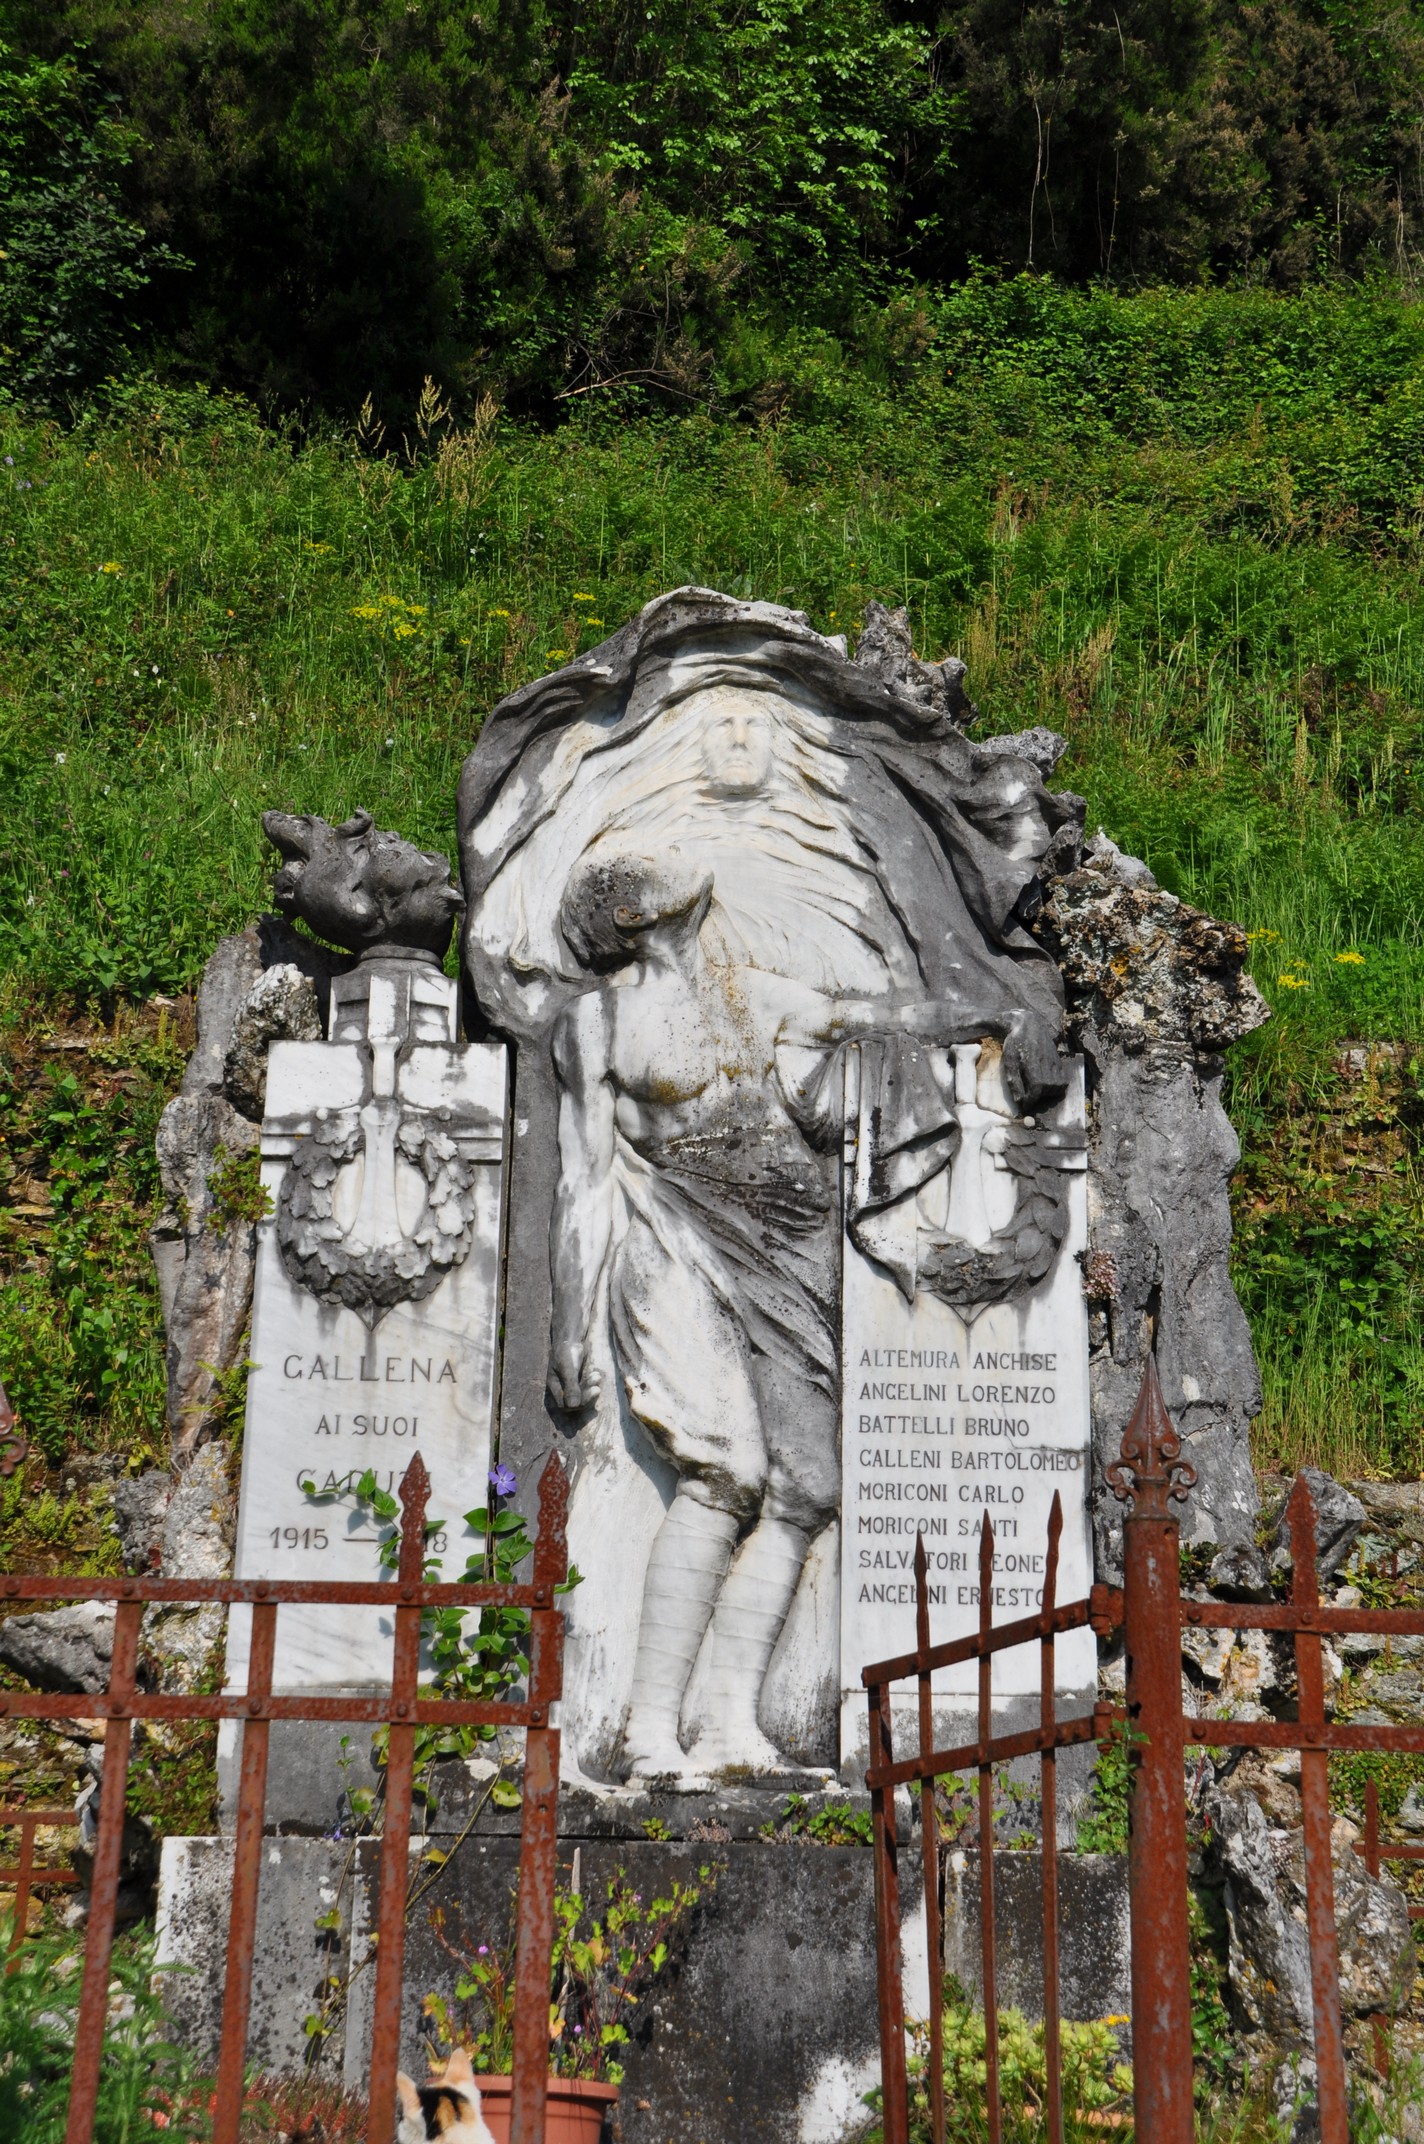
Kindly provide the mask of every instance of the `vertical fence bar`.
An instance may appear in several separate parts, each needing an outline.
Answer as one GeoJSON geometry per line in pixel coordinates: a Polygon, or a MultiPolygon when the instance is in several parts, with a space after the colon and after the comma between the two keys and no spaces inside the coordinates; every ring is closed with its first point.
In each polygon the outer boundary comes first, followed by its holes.
{"type": "Polygon", "coordinates": [[[424,1571],[424,1519],[430,1484],[422,1457],[417,1454],[403,1479],[400,1492],[403,1514],[397,1583],[392,1683],[392,1721],[388,1739],[377,1939],[377,1966],[371,2051],[368,2144],[389,2144],[394,2121],[395,2083],[399,2052],[406,1902],[409,1885],[409,1842],[421,1612],[415,1595],[424,1571]]]}
{"type": "Polygon", "coordinates": [[[535,1607],[531,1619],[529,1695],[530,1723],[526,1732],[521,1834],[510,2144],[543,2144],[546,2123],[553,1924],[556,1877],[559,1735],[551,1720],[561,1693],[560,1617],[554,1607],[555,1589],[567,1576],[567,1478],[557,1455],[549,1456],[540,1479],[538,1529],[534,1562],[535,1607]]]}
{"type": "MultiPolygon", "coordinates": [[[[544,2144],[549,2064],[553,1914],[556,1877],[559,1730],[532,1723],[526,1733],[522,1806],[510,2144],[544,2144]]],[[[531,1666],[549,1651],[550,1642],[542,1612],[535,1611],[531,1639],[531,1666]]]]}
{"type": "MultiPolygon", "coordinates": [[[[1376,1779],[1372,1775],[1366,1780],[1365,1797],[1364,1857],[1368,1873],[1378,1880],[1381,1868],[1378,1791],[1376,1779]]],[[[1375,2067],[1380,2077],[1387,2078],[1391,2069],[1384,2017],[1376,2013],[1371,2020],[1375,2067]]]]}
{"type": "Polygon", "coordinates": [[[1052,1740],[1056,1725],[1055,1649],[1052,1618],[1056,1600],[1056,1583],[1063,1518],[1061,1496],[1055,1491],[1048,1524],[1044,1583],[1040,1606],[1044,1628],[1041,1642],[1040,1725],[1045,1739],[1040,1761],[1043,1975],[1046,2081],[1045,2115],[1048,2144],[1063,2144],[1062,2107],[1057,1845],[1056,1750],[1052,1740]]]}
{"type": "Polygon", "coordinates": [[[247,1690],[248,1717],[243,1726],[239,1795],[234,1837],[233,1883],[227,1948],[220,2049],[215,2098],[213,2144],[238,2144],[242,2113],[244,2064],[253,1975],[270,1726],[262,1713],[272,1685],[277,1607],[271,1601],[253,1604],[247,1690]]]}
{"type": "Polygon", "coordinates": [[[92,1876],[83,1983],[75,2032],[75,2054],[64,2144],[92,2144],[108,2006],[109,1979],[121,1862],[127,1783],[133,1724],[127,1709],[134,1695],[143,1603],[137,1599],[120,1601],[116,1609],[99,1819],[92,1876]]]}
{"type": "MultiPolygon", "coordinates": [[[[884,2144],[908,2144],[908,2082],[906,2061],[896,1814],[893,1787],[871,1786],[877,1946],[877,1972],[881,2054],[884,2144]]],[[[872,1773],[894,1763],[890,1684],[869,1685],[869,1756],[872,1773]]]]}
{"type": "MultiPolygon", "coordinates": [[[[1000,2144],[1002,2121],[1000,2094],[994,1868],[993,1766],[986,1753],[992,1737],[992,1654],[985,1648],[978,1655],[978,1793],[982,1996],[985,2028],[986,2104],[989,2144],[1000,2144]]],[[[981,1521],[979,1557],[979,1634],[982,1647],[991,1635],[994,1551],[994,1534],[987,1510],[981,1521]]]]}
{"type": "Polygon", "coordinates": [[[1154,1360],[1149,1357],[1138,1402],[1122,1440],[1120,1460],[1107,1470],[1109,1485],[1133,1506],[1124,1523],[1126,1710],[1133,1741],[1129,1818],[1133,2062],[1136,2135],[1145,2144],[1192,2144],[1194,2129],[1183,1714],[1181,1702],[1180,1557],[1179,1524],[1169,1510],[1169,1498],[1184,1496],[1194,1473],[1180,1461],[1180,1442],[1166,1413],[1154,1360]]]}
{"type": "MultiPolygon", "coordinates": [[[[923,1872],[928,1962],[930,2071],[929,2084],[933,2144],[944,2144],[943,1936],[941,1922],[939,1873],[940,1863],[934,1777],[924,1770],[920,1784],[923,1872]]],[[[927,1766],[934,1749],[931,1673],[927,1665],[930,1637],[926,1555],[922,1530],[917,1536],[914,1571],[916,1594],[916,1639],[918,1658],[918,1755],[921,1766],[927,1766]]]]}
{"type": "MultiPolygon", "coordinates": [[[[1301,1749],[1302,1826],[1306,1877],[1306,1915],[1310,1952],[1318,2106],[1322,2144],[1348,2144],[1348,2107],[1341,2019],[1328,1786],[1328,1755],[1323,1749],[1301,1749]]],[[[1298,1477],[1287,1508],[1293,1562],[1292,1601],[1297,1608],[1318,1606],[1314,1503],[1304,1477],[1298,1477]]],[[[1295,1639],[1299,1723],[1304,1734],[1325,1725],[1322,1640],[1318,1632],[1297,1631],[1295,1639]]]]}
{"type": "Polygon", "coordinates": [[[31,1812],[21,1812],[17,1820],[20,1833],[19,1857],[17,1866],[14,1911],[9,1949],[13,1953],[24,1940],[27,1932],[29,1906],[33,1884],[35,1817],[31,1812]]]}

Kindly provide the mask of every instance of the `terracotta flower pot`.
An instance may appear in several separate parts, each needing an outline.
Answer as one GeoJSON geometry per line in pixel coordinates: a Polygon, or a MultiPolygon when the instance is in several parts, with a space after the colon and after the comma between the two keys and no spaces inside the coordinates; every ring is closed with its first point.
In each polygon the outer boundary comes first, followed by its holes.
{"type": "MultiPolygon", "coordinates": [[[[619,2087],[606,2083],[550,2076],[547,2084],[545,2144],[598,2144],[605,2110],[619,2098],[619,2087]]],[[[512,2106],[512,2078],[479,2076],[476,2080],[480,2091],[483,2115],[496,2144],[509,2144],[512,2106]]]]}

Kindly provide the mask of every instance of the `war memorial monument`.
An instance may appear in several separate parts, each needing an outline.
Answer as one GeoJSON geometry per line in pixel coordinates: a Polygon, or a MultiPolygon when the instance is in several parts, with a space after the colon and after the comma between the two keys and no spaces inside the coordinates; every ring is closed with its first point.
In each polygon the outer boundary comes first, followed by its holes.
{"type": "MultiPolygon", "coordinates": [[[[1262,1019],[1239,932],[1186,908],[1100,834],[1085,844],[1082,800],[1048,785],[1064,743],[1046,728],[979,741],[962,665],[918,661],[902,615],[870,606],[854,656],[796,612],[690,587],[659,597],[598,648],[513,693],[485,717],[459,786],[459,876],[358,812],[342,825],[270,811],[278,914],[214,955],[200,1008],[201,1045],[160,1147],[173,1193],[238,1118],[258,1138],[269,1210],[244,1258],[175,1231],[167,1247],[171,1406],[192,1406],[200,1371],[250,1325],[247,1414],[232,1564],[239,1577],[369,1577],[380,1544],[369,1504],[340,1491],[365,1469],[389,1492],[419,1450],[456,1574],[494,1464],[532,1520],[537,1472],[554,1451],[571,1477],[561,1836],[588,1878],[627,1865],[655,1886],[711,1851],[723,1869],[684,1966],[630,2062],[626,2138],[770,2136],[833,2144],[858,2105],[875,2039],[868,1856],[853,1845],[783,1852],[766,1843],[790,1797],[854,1799],[865,1767],[863,1665],[913,1641],[913,1552],[924,1538],[937,1639],[977,1625],[979,1526],[994,1524],[996,1620],[1037,1607],[1052,1498],[1064,1509],[1059,1598],[1114,1572],[1118,1537],[1100,1485],[1151,1349],[1199,1475],[1189,1524],[1224,1550],[1250,1541],[1256,1504],[1245,1439],[1257,1383],[1227,1265],[1233,1136],[1219,1103],[1223,1048],[1262,1019]]],[[[295,1727],[275,1749],[268,1817],[287,1914],[316,1919],[342,1850],[330,1834],[352,1760],[337,1736],[295,1727]]],[[[390,1619],[375,1611],[284,1636],[277,1686],[355,1691],[389,1673],[390,1619]]],[[[169,1842],[163,1886],[171,1955],[198,1957],[222,1896],[222,1841],[169,1842]]],[[[452,1880],[474,1914],[508,1889],[517,1819],[490,1812],[452,1880]]],[[[282,2054],[281,1993],[311,1962],[274,1944],[259,1962],[257,2026],[282,2054]]],[[[1077,1631],[1056,1652],[1063,1709],[1092,1704],[1098,1643],[1077,1631]]],[[[459,1834],[478,1767],[446,1766],[432,1828],[459,1834]]],[[[1037,1705],[1036,1653],[996,1668],[996,1709],[1037,1705]]],[[[412,1926],[407,1977],[415,2036],[419,1994],[448,1964],[412,1926]]],[[[1112,1951],[1091,1916],[1116,1910],[1084,1877],[1083,1951],[1112,1951]]],[[[974,1691],[959,1669],[935,1686],[942,1715],[968,1716],[974,1691]]],[[[329,2059],[360,2080],[359,1998],[329,2059]]],[[[234,1614],[227,1661],[240,1682],[247,1635],[234,1614]]]]}

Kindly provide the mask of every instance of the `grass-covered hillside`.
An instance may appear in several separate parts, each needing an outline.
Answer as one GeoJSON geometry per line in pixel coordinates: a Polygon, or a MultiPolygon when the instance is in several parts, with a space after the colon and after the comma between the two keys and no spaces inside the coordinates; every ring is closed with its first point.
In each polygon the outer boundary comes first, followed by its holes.
{"type": "Polygon", "coordinates": [[[1072,740],[1059,779],[1088,796],[1091,816],[1186,899],[1245,924],[1274,1021],[1234,1056],[1230,1095],[1242,1139],[1238,1275],[1266,1373],[1260,1459],[1420,1473],[1424,1380],[1417,1340],[1424,1285],[1418,1142],[1424,1114],[1424,604],[1424,311],[1396,287],[1071,294],[1024,279],[970,282],[940,300],[886,313],[879,357],[850,371],[828,338],[786,344],[775,406],[758,421],[573,408],[560,430],[522,429],[493,410],[454,430],[435,394],[388,433],[273,434],[243,404],[156,384],[116,388],[69,430],[0,409],[0,593],[6,636],[0,685],[0,1372],[28,1430],[62,1470],[85,1453],[158,1444],[161,1342],[143,1234],[155,1194],[152,1125],[182,1066],[183,1004],[214,939],[262,906],[267,866],[257,815],[270,804],[342,816],[360,804],[419,841],[452,850],[456,772],[495,698],[611,630],[653,593],[690,580],[803,607],[821,629],[853,631],[868,598],[908,603],[921,653],[962,652],[988,730],[1046,721],[1072,740]]]}

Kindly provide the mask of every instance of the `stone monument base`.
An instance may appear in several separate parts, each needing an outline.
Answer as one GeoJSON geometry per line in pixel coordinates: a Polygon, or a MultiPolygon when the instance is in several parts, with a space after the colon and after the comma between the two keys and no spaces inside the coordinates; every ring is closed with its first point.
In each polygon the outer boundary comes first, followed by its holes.
{"type": "MultiPolygon", "coordinates": [[[[561,1801],[560,1881],[597,1898],[620,1869],[647,1899],[716,1869],[677,1958],[641,2003],[626,2061],[619,2121],[627,2144],[848,2144],[870,2120],[862,2095],[879,2083],[873,1863],[868,1847],[764,1836],[784,1816],[786,1793],[747,1786],[704,1796],[607,1797],[566,1789],[561,1801]]],[[[264,1852],[249,2056],[263,2069],[299,2069],[310,2056],[304,2019],[317,2008],[321,1986],[362,1959],[378,1916],[379,1842],[273,1835],[264,1852]],[[340,1930],[317,1929],[340,1898],[340,1930]]],[[[452,2001],[457,1968],[431,1926],[431,1909],[444,1907],[447,1936],[463,1928],[471,1942],[498,1940],[509,1930],[520,1813],[486,1808],[408,1922],[401,2064],[423,2075],[422,2000],[430,1992],[452,2001]]],[[[227,1838],[166,1840],[160,1887],[160,1957],[189,1969],[168,1982],[168,2001],[179,2036],[209,2055],[217,2048],[232,1860],[227,1838]]],[[[1127,2011],[1126,1864],[1114,1857],[1065,1855],[1061,1863],[1063,2015],[1096,2018],[1127,2011]]],[[[996,1854],[1002,2001],[1037,2013],[1039,1854],[1025,1851],[996,1854]]],[[[976,1855],[952,1861],[946,1884],[946,1965],[968,1986],[976,1979],[978,1913],[976,1855]]],[[[345,2016],[325,2044],[324,2066],[353,2086],[363,2086],[370,2043],[374,1968],[355,1973],[345,2016]]],[[[928,1988],[917,1832],[902,1834],[906,2012],[923,2016],[928,1988]]],[[[448,1766],[429,1844],[444,1848],[467,1821],[480,1786],[463,1767],[448,1766]]],[[[834,1786],[807,1808],[846,1801],[864,1811],[867,1798],[834,1786]]]]}

